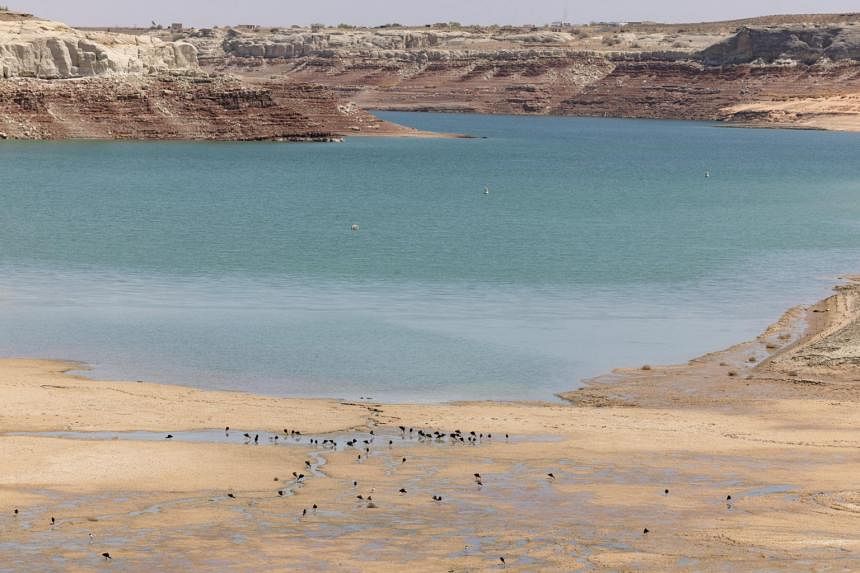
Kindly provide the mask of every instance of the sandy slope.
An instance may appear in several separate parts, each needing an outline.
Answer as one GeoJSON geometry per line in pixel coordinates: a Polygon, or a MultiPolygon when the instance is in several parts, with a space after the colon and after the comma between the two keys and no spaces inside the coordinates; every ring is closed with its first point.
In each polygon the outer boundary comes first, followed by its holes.
{"type": "Polygon", "coordinates": [[[768,127],[784,125],[791,127],[811,128],[841,131],[860,131],[860,92],[826,97],[798,98],[773,101],[761,101],[736,105],[725,108],[723,111],[730,122],[735,120],[768,127]]]}

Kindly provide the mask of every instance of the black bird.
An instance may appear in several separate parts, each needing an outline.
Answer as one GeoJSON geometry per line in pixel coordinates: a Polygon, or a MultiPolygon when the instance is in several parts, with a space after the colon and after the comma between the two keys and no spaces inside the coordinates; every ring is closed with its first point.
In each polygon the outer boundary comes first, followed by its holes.
{"type": "Polygon", "coordinates": [[[405,464],[407,460],[406,456],[405,458],[404,456],[402,459],[402,464],[405,464]]]}
{"type": "Polygon", "coordinates": [[[277,478],[276,476],[273,480],[273,481],[278,482],[279,480],[278,476],[277,478]]]}
{"type": "Polygon", "coordinates": [[[16,509],[14,509],[14,515],[16,515],[16,517],[19,513],[19,511],[16,507],[16,509]]]}
{"type": "Polygon", "coordinates": [[[228,433],[230,431],[230,427],[228,426],[226,426],[225,429],[225,433],[228,433]]]}
{"type": "Polygon", "coordinates": [[[360,500],[362,500],[365,498],[361,495],[357,495],[356,498],[360,500]]]}
{"type": "Polygon", "coordinates": [[[732,496],[731,495],[727,495],[726,499],[727,501],[731,501],[732,500],[732,496]]]}
{"type": "Polygon", "coordinates": [[[313,504],[312,509],[313,509],[315,513],[316,512],[318,508],[317,504],[313,504]]]}
{"type": "Polygon", "coordinates": [[[648,528],[644,528],[643,533],[645,535],[647,535],[649,533],[649,529],[648,528]]]}
{"type": "Polygon", "coordinates": [[[229,493],[227,494],[228,498],[234,499],[236,498],[234,494],[233,493],[229,493]]]}
{"type": "Polygon", "coordinates": [[[475,473],[473,474],[476,480],[480,480],[481,479],[481,475],[479,473],[475,473]]]}
{"type": "Polygon", "coordinates": [[[100,555],[107,560],[111,560],[112,558],[109,552],[105,552],[100,555]]]}
{"type": "Polygon", "coordinates": [[[669,493],[669,489],[665,489],[664,492],[665,495],[668,495],[669,493]]]}
{"type": "Polygon", "coordinates": [[[302,515],[303,517],[307,515],[307,509],[305,509],[307,508],[303,509],[302,515]]]}
{"type": "Polygon", "coordinates": [[[355,481],[353,483],[353,487],[357,487],[358,483],[359,482],[355,481]]]}
{"type": "Polygon", "coordinates": [[[405,488],[401,488],[399,491],[400,494],[406,494],[407,492],[407,490],[405,488]]]}
{"type": "Polygon", "coordinates": [[[255,435],[254,439],[254,443],[258,445],[259,435],[258,433],[257,435],[255,435]]]}
{"type": "Polygon", "coordinates": [[[243,436],[248,439],[251,439],[251,437],[249,433],[244,433],[243,436]]]}
{"type": "Polygon", "coordinates": [[[503,566],[506,566],[506,562],[504,557],[500,557],[499,559],[503,566]]]}
{"type": "Polygon", "coordinates": [[[169,440],[174,438],[175,437],[171,434],[168,434],[165,438],[165,439],[169,440]]]}
{"type": "Polygon", "coordinates": [[[297,472],[292,472],[292,476],[297,479],[298,479],[298,475],[297,472]]]}
{"type": "Polygon", "coordinates": [[[51,525],[54,525],[55,523],[55,517],[52,516],[51,519],[51,525]]]}
{"type": "Polygon", "coordinates": [[[302,481],[305,477],[305,475],[303,474],[299,474],[296,479],[297,483],[298,481],[302,481]]]}
{"type": "Polygon", "coordinates": [[[509,434],[506,433],[505,436],[506,439],[509,439],[509,434]]]}
{"type": "Polygon", "coordinates": [[[284,495],[284,491],[283,490],[279,490],[278,493],[279,496],[283,496],[284,495]]]}
{"type": "Polygon", "coordinates": [[[553,473],[548,473],[547,475],[551,480],[555,480],[556,478],[553,473]]]}
{"type": "Polygon", "coordinates": [[[310,469],[311,467],[311,462],[306,460],[305,462],[306,468],[310,469]]]}

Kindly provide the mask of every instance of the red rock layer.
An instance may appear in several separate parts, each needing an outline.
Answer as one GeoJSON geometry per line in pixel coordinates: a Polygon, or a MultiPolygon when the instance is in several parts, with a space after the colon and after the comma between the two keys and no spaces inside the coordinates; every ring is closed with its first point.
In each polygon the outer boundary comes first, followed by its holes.
{"type": "Polygon", "coordinates": [[[167,75],[158,77],[134,76],[45,81],[30,79],[4,80],[0,85],[0,137],[32,139],[163,139],[206,140],[324,140],[343,134],[385,129],[390,126],[359,110],[339,106],[332,91],[322,86],[279,82],[245,83],[230,77],[199,75],[167,75]]]}
{"type": "Polygon", "coordinates": [[[690,63],[639,62],[621,64],[610,74],[560,103],[557,112],[566,115],[602,116],[712,120],[727,119],[724,108],[739,103],[778,100],[800,97],[825,97],[860,92],[860,64],[849,63],[828,67],[811,66],[783,67],[768,67],[741,65],[722,68],[706,68],[690,63]]]}

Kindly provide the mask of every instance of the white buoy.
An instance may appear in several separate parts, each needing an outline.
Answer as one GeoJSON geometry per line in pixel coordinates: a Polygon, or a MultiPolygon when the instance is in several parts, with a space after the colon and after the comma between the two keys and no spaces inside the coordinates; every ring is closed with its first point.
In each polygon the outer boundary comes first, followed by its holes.
{"type": "Polygon", "coordinates": [[[485,195],[489,195],[490,193],[489,187],[485,187],[484,194],[485,195]]]}
{"type": "Polygon", "coordinates": [[[356,232],[360,230],[360,226],[358,224],[354,224],[351,226],[351,230],[354,232],[356,232]]]}
{"type": "Polygon", "coordinates": [[[710,178],[710,170],[706,170],[705,175],[706,178],[710,178]]]}

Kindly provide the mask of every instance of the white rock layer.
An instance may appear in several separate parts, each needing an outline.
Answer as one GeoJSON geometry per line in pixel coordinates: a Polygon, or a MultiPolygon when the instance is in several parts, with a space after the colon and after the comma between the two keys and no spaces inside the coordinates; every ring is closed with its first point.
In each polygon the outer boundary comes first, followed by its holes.
{"type": "Polygon", "coordinates": [[[0,74],[3,78],[18,77],[30,77],[50,79],[83,77],[110,74],[142,74],[175,69],[192,69],[198,67],[197,48],[190,43],[180,42],[167,42],[148,36],[138,36],[108,33],[89,33],[76,30],[60,23],[40,20],[23,20],[19,21],[0,21],[0,74]]]}

